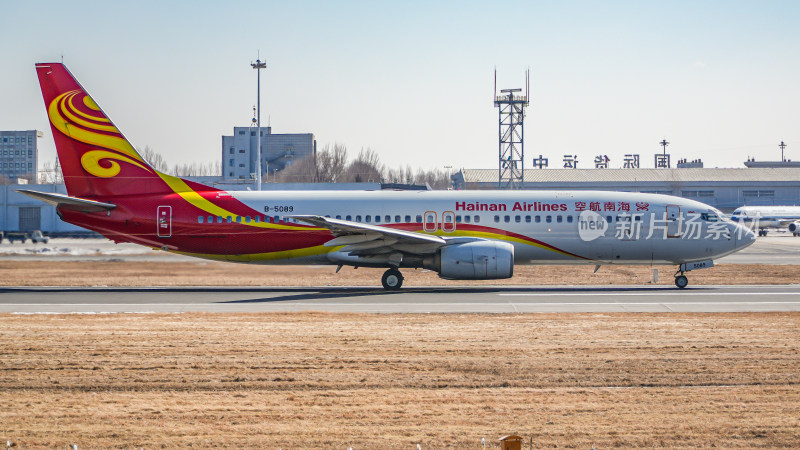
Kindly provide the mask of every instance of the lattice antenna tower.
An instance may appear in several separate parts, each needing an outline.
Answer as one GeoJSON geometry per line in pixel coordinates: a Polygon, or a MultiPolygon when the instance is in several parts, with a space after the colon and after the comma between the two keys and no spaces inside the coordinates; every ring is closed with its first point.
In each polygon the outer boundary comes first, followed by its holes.
{"type": "Polygon", "coordinates": [[[498,109],[499,113],[498,120],[498,134],[499,138],[498,155],[498,189],[522,189],[524,184],[524,125],[525,109],[529,103],[529,69],[525,71],[525,81],[524,96],[521,88],[511,89],[503,89],[497,95],[497,72],[495,68],[494,79],[494,104],[498,109]]]}

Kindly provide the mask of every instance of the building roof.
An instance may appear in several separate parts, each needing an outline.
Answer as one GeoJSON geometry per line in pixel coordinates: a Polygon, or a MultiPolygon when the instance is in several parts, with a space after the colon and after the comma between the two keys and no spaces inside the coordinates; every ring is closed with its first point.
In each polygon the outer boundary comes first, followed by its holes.
{"type": "MultiPolygon", "coordinates": [[[[640,182],[651,183],[721,182],[800,182],[800,168],[696,168],[654,169],[645,168],[641,169],[525,169],[524,174],[524,183],[636,183],[640,182]]],[[[461,173],[466,183],[498,183],[498,169],[462,169],[461,173]]]]}

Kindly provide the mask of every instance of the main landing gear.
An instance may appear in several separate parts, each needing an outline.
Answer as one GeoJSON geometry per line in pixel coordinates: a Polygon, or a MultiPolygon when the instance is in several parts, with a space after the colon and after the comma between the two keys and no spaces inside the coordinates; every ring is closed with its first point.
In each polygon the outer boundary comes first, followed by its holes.
{"type": "Polygon", "coordinates": [[[385,290],[399,290],[402,286],[404,278],[400,271],[395,268],[390,268],[383,274],[381,282],[385,290]]]}
{"type": "Polygon", "coordinates": [[[688,278],[683,274],[684,272],[679,270],[675,275],[675,284],[678,288],[682,289],[686,287],[688,284],[688,278]]]}

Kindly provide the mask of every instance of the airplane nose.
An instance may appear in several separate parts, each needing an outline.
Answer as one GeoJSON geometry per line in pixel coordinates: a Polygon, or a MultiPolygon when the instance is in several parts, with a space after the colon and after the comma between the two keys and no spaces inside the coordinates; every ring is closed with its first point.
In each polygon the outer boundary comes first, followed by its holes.
{"type": "Polygon", "coordinates": [[[738,227],[738,234],[739,238],[737,247],[744,248],[748,246],[753,244],[756,240],[756,236],[753,230],[750,229],[739,224],[738,227]]]}

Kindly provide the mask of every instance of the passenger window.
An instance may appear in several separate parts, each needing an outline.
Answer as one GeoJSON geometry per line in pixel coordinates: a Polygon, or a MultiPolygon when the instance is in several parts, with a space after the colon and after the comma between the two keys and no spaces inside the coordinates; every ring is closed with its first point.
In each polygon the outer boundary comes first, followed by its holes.
{"type": "Polygon", "coordinates": [[[255,216],[254,218],[254,222],[257,223],[259,223],[261,218],[261,216],[255,216]]]}
{"type": "Polygon", "coordinates": [[[341,215],[336,215],[336,217],[335,217],[337,220],[341,220],[341,215]]]}
{"type": "Polygon", "coordinates": [[[504,217],[504,221],[505,223],[509,223],[510,221],[510,217],[509,215],[505,215],[504,217]]]}
{"type": "Polygon", "coordinates": [[[381,221],[381,216],[377,215],[375,217],[375,223],[380,223],[381,221]]]}
{"type": "Polygon", "coordinates": [[[223,223],[223,217],[221,216],[217,216],[217,223],[223,223]]]}
{"type": "Polygon", "coordinates": [[[245,221],[246,223],[250,223],[251,221],[251,216],[246,216],[245,221]]]}
{"type": "Polygon", "coordinates": [[[198,216],[198,223],[203,223],[204,221],[204,217],[202,216],[198,216]]]}
{"type": "Polygon", "coordinates": [[[226,220],[228,224],[229,223],[232,223],[232,218],[231,216],[227,216],[226,220]]]}
{"type": "Polygon", "coordinates": [[[469,215],[465,216],[464,215],[464,219],[466,223],[470,223],[471,216],[467,216],[469,215]]]}
{"type": "Polygon", "coordinates": [[[559,214],[556,218],[557,223],[562,223],[563,219],[564,218],[560,215],[559,214]]]}
{"type": "Polygon", "coordinates": [[[521,216],[517,215],[515,217],[515,222],[517,223],[521,222],[521,216]]]}
{"type": "Polygon", "coordinates": [[[369,223],[370,221],[371,223],[371,215],[366,215],[365,218],[365,222],[369,223]]]}
{"type": "Polygon", "coordinates": [[[478,215],[474,216],[474,223],[479,223],[480,221],[480,216],[476,216],[478,215]]]}
{"type": "Polygon", "coordinates": [[[608,223],[613,223],[613,217],[611,216],[607,216],[606,218],[608,223]]]}
{"type": "Polygon", "coordinates": [[[573,217],[570,215],[567,216],[567,221],[568,223],[572,223],[573,221],[573,217]]]}
{"type": "Polygon", "coordinates": [[[541,221],[541,216],[537,216],[539,215],[535,216],[535,223],[540,223],[541,221]]]}
{"type": "Polygon", "coordinates": [[[499,223],[500,221],[500,217],[499,215],[495,215],[494,217],[494,221],[495,223],[499,223]]]}
{"type": "Polygon", "coordinates": [[[386,215],[384,219],[384,222],[387,223],[391,222],[391,217],[390,215],[386,215]]]}
{"type": "Polygon", "coordinates": [[[399,223],[401,220],[401,216],[396,214],[394,222],[399,223]]]}
{"type": "Polygon", "coordinates": [[[547,223],[551,223],[552,221],[552,216],[548,216],[550,215],[546,216],[546,221],[547,223]]]}
{"type": "Polygon", "coordinates": [[[356,222],[360,222],[359,223],[363,220],[362,219],[361,215],[356,215],[356,222]]]}
{"type": "Polygon", "coordinates": [[[347,215],[346,218],[347,221],[352,221],[352,217],[351,215],[347,215]]]}
{"type": "Polygon", "coordinates": [[[421,215],[417,215],[416,217],[416,221],[417,223],[421,223],[422,221],[422,217],[421,215]]]}
{"type": "Polygon", "coordinates": [[[525,221],[526,223],[530,223],[531,221],[531,217],[530,215],[526,215],[525,217],[525,221]]]}
{"type": "Polygon", "coordinates": [[[462,221],[462,216],[458,215],[456,217],[456,223],[461,223],[462,221]]]}

